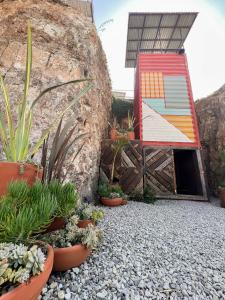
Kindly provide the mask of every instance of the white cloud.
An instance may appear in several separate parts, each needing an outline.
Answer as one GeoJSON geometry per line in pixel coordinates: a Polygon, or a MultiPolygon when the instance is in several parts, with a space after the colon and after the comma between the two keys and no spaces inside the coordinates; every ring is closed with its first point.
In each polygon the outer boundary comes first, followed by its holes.
{"type": "Polygon", "coordinates": [[[134,69],[125,69],[125,58],[127,31],[128,12],[167,12],[198,11],[199,13],[194,25],[190,32],[185,45],[189,65],[189,69],[191,78],[194,97],[196,99],[204,97],[213,92],[225,83],[224,69],[225,67],[225,21],[219,13],[204,0],[130,0],[128,4],[127,1],[116,14],[111,16],[115,21],[108,25],[103,33],[100,34],[107,58],[113,86],[113,89],[120,90],[133,90],[134,82],[134,69]]]}

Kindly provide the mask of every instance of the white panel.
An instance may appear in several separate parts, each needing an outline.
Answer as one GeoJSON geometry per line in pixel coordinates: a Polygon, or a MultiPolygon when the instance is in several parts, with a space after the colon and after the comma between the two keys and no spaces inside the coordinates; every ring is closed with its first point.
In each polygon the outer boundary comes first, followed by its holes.
{"type": "Polygon", "coordinates": [[[159,114],[157,113],[147,105],[143,102],[142,105],[143,122],[142,120],[143,128],[143,141],[165,142],[188,142],[192,143],[192,141],[178,129],[170,123],[159,114]]]}

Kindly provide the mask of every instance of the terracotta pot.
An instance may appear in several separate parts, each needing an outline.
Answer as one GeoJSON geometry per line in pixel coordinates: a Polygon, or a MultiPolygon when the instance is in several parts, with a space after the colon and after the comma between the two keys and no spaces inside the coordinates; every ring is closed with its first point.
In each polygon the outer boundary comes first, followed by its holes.
{"type": "Polygon", "coordinates": [[[111,128],[110,133],[110,139],[112,140],[116,140],[117,138],[117,130],[115,128],[111,128]]]}
{"type": "Polygon", "coordinates": [[[135,135],[134,131],[128,131],[127,134],[128,139],[131,140],[135,140],[135,135]]]}
{"type": "Polygon", "coordinates": [[[121,205],[121,204],[123,200],[122,198],[114,198],[114,199],[102,197],[101,200],[102,204],[106,205],[104,206],[108,206],[112,207],[121,205]]]}
{"type": "Polygon", "coordinates": [[[5,294],[0,297],[0,300],[36,300],[40,294],[42,289],[45,285],[50,275],[52,270],[54,254],[52,246],[48,246],[48,255],[45,264],[44,271],[42,272],[38,275],[31,278],[28,282],[21,284],[17,287],[11,291],[5,294]]]}
{"type": "Polygon", "coordinates": [[[34,184],[35,181],[42,178],[42,170],[40,169],[36,166],[32,164],[27,164],[11,162],[0,162],[0,179],[1,177],[0,184],[0,196],[4,195],[7,193],[7,189],[10,182],[14,180],[23,180],[27,182],[30,185],[34,184]]]}
{"type": "Polygon", "coordinates": [[[54,248],[54,259],[53,270],[56,271],[65,271],[74,267],[77,267],[81,265],[87,258],[90,254],[91,250],[80,244],[71,247],[63,248],[54,248]]]}
{"type": "Polygon", "coordinates": [[[87,225],[91,225],[95,226],[96,225],[94,221],[90,220],[79,220],[78,224],[76,225],[80,228],[85,228],[89,226],[87,225]]]}
{"type": "Polygon", "coordinates": [[[128,200],[124,199],[122,199],[122,201],[121,205],[127,205],[128,204],[128,200]]]}
{"type": "Polygon", "coordinates": [[[220,203],[221,207],[225,208],[225,188],[220,187],[219,189],[219,193],[220,203]]]}
{"type": "Polygon", "coordinates": [[[63,229],[65,226],[65,219],[61,217],[55,217],[53,221],[47,228],[45,232],[47,233],[48,232],[57,231],[55,230],[63,229]]]}

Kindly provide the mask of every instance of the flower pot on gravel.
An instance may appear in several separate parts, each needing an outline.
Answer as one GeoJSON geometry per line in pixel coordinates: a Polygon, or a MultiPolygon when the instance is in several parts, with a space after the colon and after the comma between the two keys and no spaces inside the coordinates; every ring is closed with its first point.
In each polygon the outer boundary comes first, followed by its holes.
{"type": "Polygon", "coordinates": [[[134,131],[128,131],[127,134],[128,140],[135,140],[135,135],[134,131]]]}
{"type": "Polygon", "coordinates": [[[63,229],[65,226],[65,219],[62,217],[55,217],[51,224],[48,226],[45,232],[47,233],[48,232],[57,231],[55,230],[63,229]]]}
{"type": "Polygon", "coordinates": [[[223,187],[219,187],[219,193],[220,203],[221,207],[225,208],[225,188],[223,187]]]}
{"type": "Polygon", "coordinates": [[[128,200],[124,199],[122,199],[122,201],[121,205],[127,205],[128,204],[128,200]]]}
{"type": "Polygon", "coordinates": [[[123,199],[121,198],[111,198],[113,199],[109,198],[103,197],[101,199],[102,204],[106,206],[113,207],[120,206],[122,203],[123,199]]]}
{"type": "Polygon", "coordinates": [[[63,248],[54,248],[54,259],[53,270],[56,271],[65,271],[74,267],[77,267],[81,265],[88,257],[91,253],[91,250],[80,244],[69,247],[63,248]]]}
{"type": "Polygon", "coordinates": [[[31,185],[35,183],[35,181],[42,179],[42,170],[35,165],[31,164],[24,163],[6,162],[0,162],[0,179],[1,177],[0,184],[0,196],[2,196],[6,194],[8,186],[11,181],[19,180],[23,180],[27,182],[30,186],[31,185]]]}
{"type": "Polygon", "coordinates": [[[36,300],[40,294],[50,275],[52,270],[54,254],[52,246],[48,246],[48,254],[47,258],[45,262],[44,270],[38,275],[33,277],[27,282],[21,284],[17,287],[11,291],[1,296],[0,295],[0,300],[36,300]]]}
{"type": "Polygon", "coordinates": [[[96,226],[94,225],[96,225],[94,221],[92,220],[79,220],[77,226],[80,228],[85,228],[89,226],[90,225],[96,226]]]}

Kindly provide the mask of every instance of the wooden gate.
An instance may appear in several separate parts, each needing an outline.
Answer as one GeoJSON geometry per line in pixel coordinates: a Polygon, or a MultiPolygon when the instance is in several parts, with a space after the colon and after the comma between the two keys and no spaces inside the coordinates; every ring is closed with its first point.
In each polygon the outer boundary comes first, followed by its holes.
{"type": "Polygon", "coordinates": [[[149,187],[158,195],[165,195],[163,194],[170,195],[175,194],[175,182],[173,150],[169,149],[164,149],[144,148],[144,186],[149,187]]]}
{"type": "MultiPolygon", "coordinates": [[[[126,145],[122,151],[121,155],[119,155],[116,161],[115,171],[115,175],[114,180],[119,182],[122,188],[125,193],[129,194],[136,191],[143,193],[143,160],[142,149],[141,145],[139,141],[130,141],[128,145],[126,145]]],[[[109,180],[111,171],[113,158],[113,154],[111,148],[112,140],[105,140],[102,145],[102,149],[100,171],[100,178],[103,180],[109,180]]]]}

